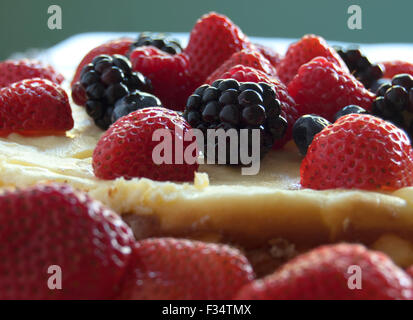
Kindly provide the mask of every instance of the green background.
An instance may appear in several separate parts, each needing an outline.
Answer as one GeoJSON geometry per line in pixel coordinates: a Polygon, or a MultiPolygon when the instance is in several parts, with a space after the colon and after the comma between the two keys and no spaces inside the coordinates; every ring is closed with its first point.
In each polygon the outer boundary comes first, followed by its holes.
{"type": "Polygon", "coordinates": [[[29,48],[41,48],[48,47],[76,33],[94,31],[166,31],[189,32],[198,17],[207,12],[213,10],[227,15],[241,27],[246,34],[253,36],[278,37],[300,37],[306,33],[317,33],[328,39],[353,42],[413,42],[412,28],[413,0],[360,0],[356,1],[348,0],[211,0],[205,1],[189,0],[43,0],[0,0],[0,59],[4,59],[16,51],[23,51],[29,48]],[[63,13],[63,30],[48,30],[47,25],[47,8],[53,4],[61,5],[63,13]],[[359,4],[363,11],[363,30],[348,30],[347,25],[347,8],[353,4],[359,4]]]}

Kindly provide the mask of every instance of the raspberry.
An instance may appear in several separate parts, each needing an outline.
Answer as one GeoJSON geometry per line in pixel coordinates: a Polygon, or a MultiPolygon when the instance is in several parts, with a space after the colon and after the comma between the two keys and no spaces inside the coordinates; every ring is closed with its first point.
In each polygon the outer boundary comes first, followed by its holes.
{"type": "Polygon", "coordinates": [[[300,115],[311,114],[316,114],[322,116],[331,122],[336,112],[348,105],[357,105],[370,112],[375,95],[369,91],[358,81],[351,75],[323,57],[318,57],[301,66],[296,77],[290,83],[288,87],[288,91],[297,104],[297,109],[300,115]]]}
{"type": "Polygon", "coordinates": [[[219,76],[228,71],[233,67],[237,65],[243,65],[241,66],[251,67],[255,69],[263,72],[269,76],[276,76],[276,71],[269,61],[258,51],[249,49],[244,49],[235,53],[219,67],[207,78],[206,83],[211,83],[219,78],[219,76]]]}
{"type": "Polygon", "coordinates": [[[59,135],[73,128],[74,123],[68,98],[66,92],[56,84],[46,79],[34,78],[32,79],[19,81],[11,85],[0,89],[0,136],[6,136],[11,133],[18,133],[22,135],[59,135]]]}
{"type": "Polygon", "coordinates": [[[390,61],[382,62],[383,67],[384,65],[385,72],[383,77],[386,78],[390,79],[399,74],[409,74],[413,76],[413,64],[409,62],[397,60],[393,61],[390,61]]]}
{"type": "Polygon", "coordinates": [[[348,71],[346,65],[334,49],[328,45],[324,39],[315,35],[305,35],[302,39],[295,43],[290,45],[285,56],[281,61],[277,68],[278,74],[281,80],[287,85],[294,77],[297,73],[299,68],[304,64],[319,56],[325,57],[325,58],[343,69],[343,70],[348,71]]]}
{"type": "Polygon", "coordinates": [[[15,82],[27,79],[38,78],[46,79],[51,81],[57,84],[61,84],[65,78],[59,73],[51,66],[42,64],[40,61],[24,59],[22,60],[7,60],[0,63],[0,88],[5,87],[15,82]]]}
{"type": "Polygon", "coordinates": [[[266,58],[270,61],[271,64],[274,68],[278,68],[277,67],[281,61],[282,58],[280,54],[277,52],[271,47],[260,44],[254,44],[255,48],[266,58]]]}
{"type": "Polygon", "coordinates": [[[186,100],[193,91],[197,87],[198,83],[191,75],[188,57],[184,54],[170,55],[154,47],[140,47],[134,50],[130,56],[134,71],[140,72],[151,80],[153,87],[153,92],[162,102],[165,107],[176,110],[183,110],[185,105],[186,100]]]}
{"type": "Polygon", "coordinates": [[[408,138],[402,130],[390,123],[370,115],[356,114],[350,114],[338,119],[336,123],[327,127],[315,136],[301,165],[300,171],[302,187],[321,190],[334,188],[378,190],[394,190],[413,185],[413,152],[408,138]]]}
{"type": "MultiPolygon", "coordinates": [[[[92,163],[95,175],[99,178],[108,180],[122,177],[129,179],[136,177],[143,177],[160,181],[193,181],[195,172],[198,167],[197,163],[176,163],[175,144],[179,141],[183,146],[183,152],[194,141],[184,141],[184,136],[191,128],[187,122],[174,111],[159,107],[153,107],[151,108],[146,108],[135,111],[120,119],[111,126],[99,140],[93,154],[93,159],[92,163]],[[172,146],[169,154],[164,154],[167,158],[169,155],[172,163],[156,164],[153,159],[153,150],[160,142],[153,139],[153,132],[158,129],[163,129],[169,131],[172,137],[172,146]],[[176,131],[178,128],[180,132],[176,131]]],[[[195,160],[198,154],[195,149],[192,155],[195,160]]]]}

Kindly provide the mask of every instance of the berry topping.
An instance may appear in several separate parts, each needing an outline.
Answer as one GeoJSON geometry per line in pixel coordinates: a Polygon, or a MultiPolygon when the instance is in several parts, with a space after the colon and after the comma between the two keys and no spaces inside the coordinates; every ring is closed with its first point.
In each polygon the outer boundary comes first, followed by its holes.
{"type": "Polygon", "coordinates": [[[360,245],[346,244],[338,244],[334,245],[321,246],[297,257],[287,263],[274,273],[262,279],[256,280],[247,285],[237,294],[236,299],[243,300],[411,300],[413,296],[413,286],[412,281],[404,271],[394,264],[392,260],[385,254],[369,250],[360,245]]]}
{"type": "Polygon", "coordinates": [[[304,188],[321,189],[330,189],[334,188],[378,190],[393,190],[413,185],[413,153],[409,139],[403,131],[392,124],[371,115],[351,114],[340,118],[333,124],[327,127],[317,134],[309,147],[300,169],[301,179],[301,184],[304,188]]]}
{"type": "Polygon", "coordinates": [[[145,46],[152,46],[157,48],[167,53],[172,54],[178,54],[182,52],[182,47],[179,40],[171,38],[165,34],[159,33],[158,34],[149,32],[142,32],[139,36],[136,42],[133,43],[130,48],[130,52],[131,52],[138,47],[145,46]]]}
{"type": "Polygon", "coordinates": [[[74,76],[71,83],[72,88],[74,84],[80,80],[80,76],[83,69],[87,64],[91,63],[93,59],[97,56],[102,55],[116,55],[114,54],[125,55],[129,51],[131,44],[132,46],[133,41],[132,39],[122,38],[123,39],[118,39],[107,42],[89,51],[79,64],[77,68],[74,76]]]}
{"type": "Polygon", "coordinates": [[[6,136],[12,133],[18,133],[22,135],[33,135],[37,136],[44,135],[60,135],[73,128],[74,123],[68,97],[65,91],[58,85],[46,79],[34,78],[33,79],[16,82],[9,86],[0,89],[0,136],[6,136]]]}
{"type": "Polygon", "coordinates": [[[201,17],[196,23],[190,35],[188,45],[184,51],[187,55],[192,69],[197,78],[202,82],[225,61],[230,58],[232,54],[246,48],[252,47],[248,39],[236,25],[228,18],[213,12],[201,17]]]}
{"type": "Polygon", "coordinates": [[[194,143],[195,138],[189,141],[183,137],[192,129],[185,120],[175,112],[161,107],[150,107],[135,111],[117,120],[104,134],[98,142],[93,154],[92,164],[96,177],[109,180],[121,177],[128,179],[136,177],[143,177],[160,181],[193,181],[198,165],[196,161],[198,154],[197,148],[194,148],[190,161],[186,162],[183,153],[189,145],[194,143]],[[154,132],[159,129],[170,134],[170,144],[164,152],[164,162],[160,164],[154,161],[154,148],[160,144],[159,140],[153,138],[154,132]],[[182,145],[181,152],[179,146],[175,148],[176,143],[182,145]],[[182,164],[175,159],[182,158],[182,164]],[[194,162],[189,163],[193,158],[194,162]]]}
{"type": "Polygon", "coordinates": [[[276,98],[281,102],[281,116],[288,121],[287,131],[282,139],[277,140],[273,146],[274,149],[280,149],[285,143],[291,139],[292,135],[292,127],[298,117],[298,113],[295,107],[295,102],[288,93],[284,84],[280,82],[277,78],[268,76],[263,72],[250,67],[246,67],[241,65],[236,65],[218,77],[220,79],[231,79],[231,78],[240,82],[253,82],[257,83],[261,82],[270,83],[274,87],[276,94],[276,98]]]}
{"type": "Polygon", "coordinates": [[[355,78],[359,80],[367,88],[371,88],[371,86],[374,82],[383,77],[384,73],[384,69],[383,65],[379,64],[371,64],[367,57],[363,55],[359,49],[346,49],[340,48],[336,48],[337,52],[344,61],[355,78]]]}
{"type": "Polygon", "coordinates": [[[237,250],[228,246],[202,242],[169,238],[160,238],[156,239],[149,239],[138,242],[134,248],[133,257],[129,274],[125,278],[121,299],[154,300],[177,300],[232,299],[239,289],[254,279],[254,274],[251,266],[246,257],[237,250]]]}
{"type": "Polygon", "coordinates": [[[0,196],[0,206],[1,210],[0,221],[1,228],[0,237],[0,256],[4,258],[0,263],[0,300],[17,299],[112,299],[117,296],[120,282],[126,272],[126,268],[131,257],[134,240],[132,232],[119,216],[82,192],[73,190],[70,186],[53,184],[49,185],[39,185],[26,189],[3,192],[0,196]],[[51,290],[48,283],[59,285],[59,274],[61,278],[61,290],[51,290]]]}
{"type": "MultiPolygon", "coordinates": [[[[221,129],[225,130],[234,129],[239,133],[241,129],[258,129],[260,133],[260,153],[263,157],[267,151],[271,149],[275,141],[282,138],[287,128],[287,122],[281,115],[281,103],[276,97],[276,91],[271,84],[262,82],[258,83],[250,82],[239,82],[234,79],[226,79],[224,80],[217,80],[211,85],[204,85],[198,88],[188,100],[184,115],[192,127],[200,129],[203,133],[205,138],[205,145],[207,145],[207,129],[221,129]]],[[[229,153],[227,154],[226,164],[230,164],[229,153]]],[[[252,141],[249,140],[248,150],[250,150],[252,141]]],[[[216,149],[215,153],[216,157],[220,153],[216,149]]],[[[225,150],[231,150],[228,144],[225,150]]],[[[208,155],[207,148],[203,151],[208,155]]],[[[242,146],[238,143],[239,150],[242,146]]],[[[231,141],[227,139],[227,144],[231,141]]],[[[242,153],[238,151],[238,156],[242,153]]]]}
{"type": "Polygon", "coordinates": [[[51,66],[43,64],[39,61],[24,59],[21,60],[7,60],[0,63],[0,88],[5,87],[15,82],[27,79],[38,78],[46,79],[57,84],[61,84],[65,78],[59,73],[51,66]]]}
{"type": "Polygon", "coordinates": [[[126,57],[119,55],[107,56],[109,55],[99,55],[93,59],[91,63],[85,66],[81,73],[80,82],[87,96],[86,107],[87,114],[92,117],[98,127],[105,130],[113,123],[112,119],[112,115],[116,101],[137,90],[150,91],[151,87],[150,81],[141,74],[137,72],[132,72],[130,62],[126,57]]]}
{"type": "Polygon", "coordinates": [[[301,66],[306,63],[317,57],[324,57],[332,63],[336,65],[343,70],[348,71],[346,65],[334,49],[328,45],[324,39],[315,35],[306,35],[297,42],[290,45],[285,56],[281,61],[277,68],[278,74],[280,78],[285,84],[289,84],[296,74],[301,66]]]}
{"type": "Polygon", "coordinates": [[[334,122],[338,120],[340,118],[346,115],[351,114],[367,114],[367,111],[359,106],[355,105],[350,105],[345,107],[336,113],[334,117],[334,122]]]}
{"type": "Polygon", "coordinates": [[[373,114],[381,118],[389,121],[401,128],[404,129],[411,139],[413,138],[413,76],[408,74],[398,74],[391,81],[391,83],[385,83],[381,85],[377,91],[377,98],[374,100],[372,110],[373,114]]]}
{"type": "Polygon", "coordinates": [[[371,105],[375,97],[375,95],[369,91],[357,80],[352,75],[341,69],[336,65],[323,57],[319,57],[301,66],[296,77],[291,81],[288,87],[288,91],[297,104],[297,109],[300,115],[311,114],[316,114],[321,116],[332,122],[336,112],[348,105],[357,105],[367,110],[371,110],[371,105]]]}
{"type": "Polygon", "coordinates": [[[305,156],[307,152],[308,146],[312,143],[314,136],[320,132],[326,127],[331,124],[328,120],[316,115],[304,115],[298,119],[295,123],[293,127],[293,138],[301,154],[305,156]]]}

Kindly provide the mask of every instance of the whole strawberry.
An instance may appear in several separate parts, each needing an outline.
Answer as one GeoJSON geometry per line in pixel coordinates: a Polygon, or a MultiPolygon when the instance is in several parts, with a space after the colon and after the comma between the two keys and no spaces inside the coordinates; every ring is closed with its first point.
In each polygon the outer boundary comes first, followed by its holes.
{"type": "Polygon", "coordinates": [[[263,72],[269,76],[276,76],[276,70],[271,64],[259,51],[250,49],[244,49],[235,53],[212,73],[206,80],[207,83],[211,83],[216,80],[224,73],[228,71],[233,67],[237,65],[241,65],[247,67],[251,67],[255,69],[263,72]]]}
{"type": "Polygon", "coordinates": [[[292,80],[288,86],[288,91],[297,104],[297,108],[299,115],[312,114],[320,115],[330,121],[333,121],[334,114],[348,105],[357,105],[370,112],[375,95],[369,91],[357,80],[353,76],[323,57],[318,57],[301,66],[296,77],[292,80]]]}
{"type": "Polygon", "coordinates": [[[57,135],[62,134],[73,127],[74,123],[67,94],[63,89],[54,83],[46,79],[34,78],[35,79],[24,80],[14,83],[11,85],[0,89],[0,136],[6,136],[12,133],[18,133],[24,135],[57,135]]]}
{"type": "Polygon", "coordinates": [[[385,71],[384,78],[392,79],[395,76],[399,74],[409,74],[413,76],[413,63],[405,61],[396,60],[394,61],[390,61],[382,62],[383,67],[384,65],[385,71]]]}
{"type": "Polygon", "coordinates": [[[188,57],[184,54],[171,55],[151,46],[136,48],[130,55],[130,59],[132,63],[133,70],[141,73],[146,77],[150,79],[152,84],[154,94],[162,101],[163,105],[171,109],[180,110],[184,109],[186,100],[196,87],[199,82],[191,76],[188,57]]]}
{"type": "Polygon", "coordinates": [[[334,49],[328,45],[322,37],[314,35],[306,35],[297,42],[290,45],[284,57],[277,67],[277,69],[280,79],[287,85],[294,77],[297,73],[300,66],[308,62],[317,57],[324,57],[328,60],[344,70],[348,71],[347,66],[334,49]]]}
{"type": "Polygon", "coordinates": [[[143,177],[161,181],[193,181],[195,172],[199,166],[196,160],[199,151],[195,147],[187,164],[184,154],[189,145],[195,143],[195,139],[184,141],[184,137],[190,133],[191,128],[184,118],[180,117],[176,112],[160,107],[150,107],[141,109],[119,119],[108,129],[98,142],[93,154],[93,167],[95,175],[102,179],[114,179],[120,177],[128,179],[135,177],[143,177]],[[166,138],[164,143],[170,142],[163,151],[164,159],[155,159],[155,149],[161,142],[165,133],[170,134],[170,139],[166,138]],[[176,143],[182,144],[181,150],[177,147],[178,153],[175,149],[176,143]],[[156,130],[160,134],[158,139],[153,138],[156,130]]]}
{"type": "Polygon", "coordinates": [[[133,258],[129,274],[124,278],[124,285],[120,299],[149,300],[195,300],[212,299],[216,300],[231,299],[241,287],[253,280],[254,276],[252,268],[246,257],[242,255],[239,251],[228,246],[194,241],[169,238],[160,238],[156,239],[149,239],[138,242],[134,248],[133,258]]]}
{"type": "Polygon", "coordinates": [[[87,194],[76,191],[66,185],[49,184],[51,185],[38,185],[30,188],[5,192],[0,195],[0,244],[0,254],[1,258],[0,269],[0,299],[111,299],[118,293],[118,285],[125,272],[131,255],[134,239],[130,228],[112,211],[104,207],[100,203],[89,198],[87,194]]]}
{"type": "Polygon", "coordinates": [[[369,250],[360,245],[346,244],[335,244],[337,245],[322,246],[293,259],[271,275],[246,285],[235,298],[245,300],[367,300],[408,300],[413,299],[413,282],[406,273],[392,262],[385,254],[369,250]]]}
{"type": "Polygon", "coordinates": [[[281,103],[281,116],[286,119],[288,124],[286,133],[282,139],[276,141],[272,149],[278,149],[285,145],[292,137],[292,128],[298,116],[294,101],[288,93],[287,89],[284,84],[279,81],[276,77],[271,77],[259,70],[241,65],[236,65],[231,68],[222,74],[217,75],[217,79],[234,79],[240,82],[252,82],[256,83],[263,82],[270,83],[274,88],[276,93],[276,97],[281,103]]]}
{"type": "Polygon", "coordinates": [[[408,138],[404,131],[390,123],[370,115],[356,114],[350,114],[340,118],[333,124],[325,128],[316,135],[309,147],[306,156],[302,162],[300,170],[302,187],[314,189],[330,189],[334,188],[380,190],[393,190],[413,185],[413,152],[408,138]]]}
{"type": "Polygon", "coordinates": [[[63,82],[64,78],[60,73],[56,72],[52,66],[43,64],[39,61],[33,60],[23,59],[21,60],[7,60],[0,63],[0,88],[25,79],[38,78],[47,79],[57,84],[61,84],[63,82]]]}
{"type": "Polygon", "coordinates": [[[126,55],[134,41],[133,39],[125,38],[120,39],[112,40],[105,43],[89,51],[84,57],[79,64],[76,70],[70,86],[74,86],[76,82],[80,81],[80,75],[82,71],[83,67],[92,62],[92,61],[96,56],[105,54],[106,55],[113,55],[117,54],[122,55],[126,55]]]}
{"type": "Polygon", "coordinates": [[[238,27],[228,17],[212,12],[201,17],[196,23],[191,32],[189,41],[187,47],[184,51],[188,56],[192,71],[200,81],[201,83],[216,69],[234,53],[246,48],[251,47],[251,43],[238,27]]]}

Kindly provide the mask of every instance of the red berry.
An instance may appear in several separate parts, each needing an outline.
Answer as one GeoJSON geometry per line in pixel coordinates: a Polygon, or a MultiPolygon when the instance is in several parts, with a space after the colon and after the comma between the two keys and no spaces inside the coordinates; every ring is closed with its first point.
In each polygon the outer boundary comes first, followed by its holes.
{"type": "Polygon", "coordinates": [[[191,33],[187,48],[183,51],[188,55],[192,70],[201,83],[216,69],[234,53],[245,48],[249,48],[251,44],[247,38],[238,27],[228,17],[212,12],[201,17],[196,23],[191,33]]]}
{"type": "Polygon", "coordinates": [[[349,71],[345,63],[333,48],[329,46],[323,38],[315,35],[306,35],[297,42],[290,45],[285,56],[281,61],[277,68],[280,79],[287,85],[294,77],[297,73],[300,66],[310,61],[314,58],[321,56],[324,57],[344,70],[349,71]]]}
{"type": "Polygon", "coordinates": [[[280,63],[282,59],[281,55],[277,52],[271,47],[259,44],[254,44],[254,45],[259,52],[266,58],[268,59],[273,67],[277,68],[280,63]]]}
{"type": "Polygon", "coordinates": [[[369,111],[371,108],[375,95],[369,91],[357,80],[351,75],[323,57],[319,57],[312,60],[308,63],[301,66],[297,75],[290,83],[288,87],[288,91],[297,104],[297,109],[300,115],[311,114],[316,114],[321,116],[332,122],[335,114],[344,107],[350,105],[357,105],[369,111]]]}
{"type": "Polygon", "coordinates": [[[385,69],[384,78],[392,79],[395,75],[400,74],[409,74],[413,76],[413,64],[409,62],[397,60],[393,61],[389,61],[380,63],[384,66],[385,69]]]}
{"type": "Polygon", "coordinates": [[[413,265],[411,266],[406,270],[407,273],[411,278],[413,282],[413,265]]]}
{"type": "Polygon", "coordinates": [[[25,135],[55,135],[62,134],[73,127],[74,123],[67,94],[63,89],[54,83],[45,79],[36,78],[28,80],[23,80],[6,87],[0,89],[0,136],[6,136],[13,132],[25,135]]]}
{"type": "Polygon", "coordinates": [[[413,285],[407,274],[393,263],[391,259],[382,253],[371,251],[360,245],[342,244],[322,246],[299,256],[290,261],[273,274],[262,279],[253,282],[245,286],[235,298],[245,300],[307,300],[311,299],[320,300],[408,300],[413,299],[413,285]],[[354,287],[357,283],[357,273],[361,275],[359,279],[361,288],[354,287]]]}
{"type": "Polygon", "coordinates": [[[130,57],[134,71],[140,72],[151,80],[154,94],[162,101],[163,105],[171,109],[178,110],[184,110],[187,99],[199,84],[199,83],[191,77],[188,58],[185,54],[171,55],[151,46],[146,47],[138,47],[131,53],[130,57]]]}
{"type": "Polygon", "coordinates": [[[23,59],[21,60],[7,60],[0,63],[0,88],[5,87],[15,82],[27,79],[38,78],[47,79],[57,84],[61,84],[63,82],[64,78],[60,73],[56,72],[52,66],[43,64],[39,61],[33,60],[23,59]]]}
{"type": "Polygon", "coordinates": [[[0,299],[110,299],[117,295],[119,282],[125,273],[131,254],[134,241],[132,232],[119,216],[96,201],[89,198],[87,194],[73,190],[70,186],[53,184],[49,185],[38,185],[30,188],[2,193],[0,197],[0,224],[1,228],[0,237],[0,299]],[[56,270],[49,274],[47,269],[51,266],[59,266],[61,271],[61,290],[49,290],[48,282],[58,284],[50,277],[59,275],[56,270]]]}
{"type": "Polygon", "coordinates": [[[72,80],[71,85],[72,86],[79,81],[81,72],[84,66],[92,62],[93,58],[99,55],[104,55],[102,54],[111,55],[118,54],[122,55],[126,55],[134,41],[134,40],[126,38],[122,38],[107,42],[95,48],[88,52],[84,58],[82,59],[77,68],[74,76],[72,80]]]}
{"type": "Polygon", "coordinates": [[[85,106],[85,105],[87,101],[87,96],[86,91],[79,81],[72,86],[72,98],[73,102],[80,106],[85,106]]]}
{"type": "Polygon", "coordinates": [[[240,65],[253,68],[261,71],[270,76],[276,76],[276,70],[271,64],[259,51],[255,50],[248,49],[244,49],[235,53],[219,67],[207,78],[206,82],[211,84],[214,80],[219,79],[220,75],[226,72],[236,65],[240,65]]]}
{"type": "Polygon", "coordinates": [[[202,242],[169,238],[161,238],[157,239],[149,239],[138,242],[134,249],[134,254],[129,275],[124,280],[125,285],[121,295],[121,299],[158,300],[195,300],[212,299],[216,300],[231,299],[242,286],[253,280],[254,276],[252,268],[249,262],[239,251],[228,246],[202,242]]]}
{"type": "Polygon", "coordinates": [[[292,128],[298,116],[294,101],[288,93],[284,84],[274,77],[270,77],[263,72],[250,67],[246,67],[242,65],[237,65],[220,75],[217,75],[217,79],[224,79],[233,78],[240,82],[256,82],[254,83],[263,82],[270,83],[274,86],[277,98],[281,103],[281,114],[288,122],[288,127],[283,139],[277,140],[272,149],[278,149],[285,145],[292,137],[292,128]]]}
{"type": "MultiPolygon", "coordinates": [[[[93,167],[95,175],[99,178],[104,179],[114,179],[118,177],[122,177],[129,179],[136,177],[143,177],[160,181],[193,181],[195,172],[198,167],[197,162],[189,164],[185,161],[184,153],[187,147],[196,140],[184,141],[184,136],[189,132],[191,128],[184,118],[180,117],[176,112],[160,107],[150,107],[133,112],[117,121],[106,131],[97,144],[93,154],[93,167]],[[164,156],[170,158],[171,163],[155,164],[153,157],[153,152],[155,147],[162,142],[154,140],[152,136],[156,129],[163,129],[171,134],[171,143],[170,150],[164,150],[164,156]],[[175,154],[176,142],[182,143],[182,153],[175,154]],[[174,160],[180,156],[184,159],[181,164],[174,160]]],[[[198,154],[196,149],[191,155],[195,159],[198,154]]]]}
{"type": "Polygon", "coordinates": [[[413,152],[409,140],[404,131],[390,123],[370,115],[352,114],[340,118],[337,122],[325,128],[315,136],[301,165],[300,171],[301,175],[301,184],[304,188],[321,189],[343,188],[347,189],[392,190],[413,185],[413,152]]]}

